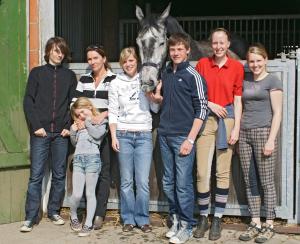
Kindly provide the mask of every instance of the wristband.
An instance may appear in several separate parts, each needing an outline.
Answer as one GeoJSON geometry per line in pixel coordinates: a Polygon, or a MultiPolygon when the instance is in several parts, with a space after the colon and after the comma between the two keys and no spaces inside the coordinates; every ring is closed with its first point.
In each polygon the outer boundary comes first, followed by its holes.
{"type": "Polygon", "coordinates": [[[194,140],[193,140],[190,138],[185,139],[191,144],[193,145],[194,144],[194,140]]]}

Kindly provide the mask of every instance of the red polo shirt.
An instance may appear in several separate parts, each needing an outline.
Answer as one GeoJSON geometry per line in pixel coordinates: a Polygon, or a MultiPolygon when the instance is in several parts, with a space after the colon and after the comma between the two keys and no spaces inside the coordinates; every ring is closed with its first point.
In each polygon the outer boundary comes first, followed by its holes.
{"type": "Polygon", "coordinates": [[[229,104],[232,104],[234,101],[234,96],[242,96],[242,85],[244,77],[244,69],[242,64],[238,61],[228,57],[228,59],[224,65],[220,68],[215,63],[212,57],[209,58],[203,58],[199,60],[196,66],[196,70],[203,76],[207,83],[208,101],[215,103],[224,107],[229,104]]]}

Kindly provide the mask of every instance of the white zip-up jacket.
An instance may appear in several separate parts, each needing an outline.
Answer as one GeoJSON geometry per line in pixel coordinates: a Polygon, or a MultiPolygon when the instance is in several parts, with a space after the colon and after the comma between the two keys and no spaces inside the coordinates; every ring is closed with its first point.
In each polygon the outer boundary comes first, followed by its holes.
{"type": "Polygon", "coordinates": [[[117,75],[115,79],[111,81],[108,95],[109,99],[108,112],[109,110],[109,124],[117,124],[117,130],[144,131],[151,131],[152,127],[152,117],[150,112],[150,108],[153,112],[157,113],[159,109],[159,104],[151,103],[147,98],[141,88],[140,78],[138,74],[133,77],[129,77],[124,73],[122,73],[117,75]]]}

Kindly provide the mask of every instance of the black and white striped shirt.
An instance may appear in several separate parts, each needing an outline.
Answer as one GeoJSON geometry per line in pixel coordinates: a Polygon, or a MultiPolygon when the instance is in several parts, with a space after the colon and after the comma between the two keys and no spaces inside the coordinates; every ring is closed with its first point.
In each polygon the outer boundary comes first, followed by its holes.
{"type": "Polygon", "coordinates": [[[92,72],[82,75],[79,80],[76,89],[75,96],[72,101],[72,103],[76,101],[78,97],[86,97],[90,99],[94,106],[98,109],[102,110],[107,110],[108,106],[108,92],[110,85],[111,82],[116,76],[112,71],[108,70],[106,75],[100,82],[96,89],[95,86],[95,81],[92,75],[92,72]]]}

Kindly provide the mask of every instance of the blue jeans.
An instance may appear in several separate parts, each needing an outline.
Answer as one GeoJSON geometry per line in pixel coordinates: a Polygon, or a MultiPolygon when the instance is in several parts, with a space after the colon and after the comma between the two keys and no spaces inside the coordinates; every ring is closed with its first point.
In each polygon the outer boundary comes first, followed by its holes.
{"type": "Polygon", "coordinates": [[[76,154],[75,156],[74,154],[73,167],[73,171],[75,171],[83,173],[83,174],[88,173],[100,173],[101,169],[101,163],[100,154],[76,154]]]}
{"type": "Polygon", "coordinates": [[[41,200],[42,182],[45,172],[45,166],[48,160],[50,154],[52,175],[51,187],[48,204],[48,216],[51,216],[55,214],[59,214],[60,208],[64,197],[65,189],[66,161],[68,150],[68,138],[63,137],[58,133],[47,132],[47,137],[38,137],[34,135],[31,135],[30,142],[30,147],[31,165],[25,209],[26,213],[26,220],[30,220],[34,222],[38,221],[38,216],[41,200]]]}
{"type": "Polygon", "coordinates": [[[149,176],[152,159],[152,152],[153,148],[152,139],[152,132],[139,132],[117,131],[117,137],[119,141],[120,151],[118,154],[121,183],[120,189],[121,211],[121,217],[124,224],[131,224],[141,226],[149,223],[149,176]],[[135,179],[136,195],[134,193],[134,181],[135,179]]]}
{"type": "Polygon", "coordinates": [[[169,211],[170,215],[175,214],[179,216],[179,220],[187,222],[190,228],[196,222],[193,218],[194,206],[194,198],[193,177],[192,173],[195,155],[195,149],[194,147],[189,155],[185,156],[179,155],[180,147],[186,137],[182,136],[161,136],[160,134],[159,139],[162,159],[164,168],[163,179],[163,189],[166,196],[168,200],[169,206],[169,211]]]}

